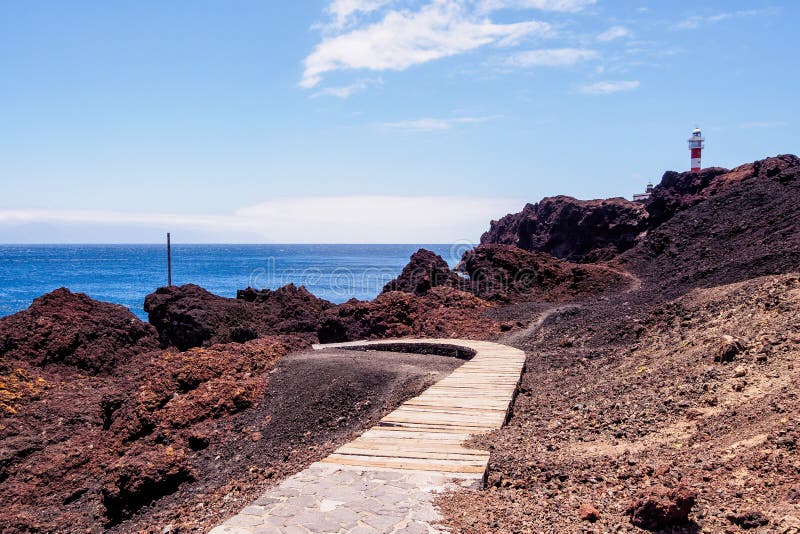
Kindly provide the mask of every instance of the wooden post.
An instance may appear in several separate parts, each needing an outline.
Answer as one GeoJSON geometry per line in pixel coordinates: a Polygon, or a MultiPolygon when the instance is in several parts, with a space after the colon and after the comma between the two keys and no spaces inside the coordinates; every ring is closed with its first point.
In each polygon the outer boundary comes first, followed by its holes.
{"type": "Polygon", "coordinates": [[[168,231],[167,236],[167,255],[168,277],[168,286],[172,286],[171,262],[171,247],[170,234],[168,231]]]}

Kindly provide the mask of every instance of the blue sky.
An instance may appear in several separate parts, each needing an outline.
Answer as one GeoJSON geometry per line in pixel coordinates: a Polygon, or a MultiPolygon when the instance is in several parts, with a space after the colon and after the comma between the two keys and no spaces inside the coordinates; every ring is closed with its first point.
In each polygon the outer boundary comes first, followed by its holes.
{"type": "Polygon", "coordinates": [[[581,198],[629,196],[669,169],[687,170],[689,157],[685,142],[693,126],[700,125],[707,139],[703,165],[732,166],[779,153],[798,152],[797,2],[771,1],[665,2],[593,0],[494,0],[172,1],[3,1],[0,10],[0,242],[155,242],[169,229],[181,242],[446,242],[477,239],[490,220],[547,195],[567,194],[581,198]]]}

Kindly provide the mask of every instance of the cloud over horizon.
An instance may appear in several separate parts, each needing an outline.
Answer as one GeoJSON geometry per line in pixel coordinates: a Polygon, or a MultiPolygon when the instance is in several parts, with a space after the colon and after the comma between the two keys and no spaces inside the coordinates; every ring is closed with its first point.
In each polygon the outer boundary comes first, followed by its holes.
{"type": "Polygon", "coordinates": [[[125,242],[143,242],[135,235],[147,236],[169,231],[179,234],[184,230],[196,242],[220,242],[218,236],[224,236],[224,242],[239,243],[446,243],[464,240],[476,241],[492,219],[522,208],[524,200],[504,197],[350,195],[346,196],[318,196],[277,198],[240,208],[229,214],[199,214],[96,210],[0,209],[0,235],[14,235],[14,243],[48,242],[35,235],[26,236],[24,229],[59,226],[61,241],[81,242],[87,228],[92,229],[93,242],[118,242],[114,237],[120,228],[124,229],[125,242]],[[114,228],[103,234],[102,228],[114,228]]]}

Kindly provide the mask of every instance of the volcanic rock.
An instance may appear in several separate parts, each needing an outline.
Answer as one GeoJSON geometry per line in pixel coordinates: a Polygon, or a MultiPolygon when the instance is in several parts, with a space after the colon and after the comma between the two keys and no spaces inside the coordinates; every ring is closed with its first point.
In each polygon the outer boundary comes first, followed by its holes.
{"type": "Polygon", "coordinates": [[[578,264],[560,260],[546,253],[529,252],[511,245],[481,245],[465,253],[462,262],[463,267],[470,277],[472,291],[479,297],[494,301],[526,301],[537,300],[556,301],[606,292],[624,287],[627,279],[619,272],[605,266],[578,264]]]}
{"type": "Polygon", "coordinates": [[[497,335],[500,330],[499,324],[483,315],[491,307],[489,303],[469,293],[449,287],[438,286],[430,289],[423,297],[397,291],[383,293],[372,301],[365,302],[353,299],[328,311],[317,335],[321,343],[377,338],[400,337],[465,337],[479,339],[487,339],[497,335]]]}
{"type": "MultiPolygon", "coordinates": [[[[16,400],[13,409],[1,412],[0,461],[0,524],[6,532],[55,532],[92,530],[92,525],[112,526],[147,505],[179,490],[193,478],[209,480],[221,469],[214,459],[201,456],[205,450],[223,446],[239,447],[241,423],[233,424],[234,418],[261,402],[270,380],[269,372],[288,352],[309,347],[300,337],[280,336],[178,352],[155,350],[117,361],[113,373],[89,375],[66,365],[14,371],[33,378],[32,370],[42,371],[46,380],[28,382],[39,390],[16,400]]],[[[0,408],[4,400],[8,379],[0,374],[0,408]]],[[[14,366],[31,366],[25,361],[13,361],[14,366]]],[[[230,452],[229,462],[248,461],[235,458],[230,452]]]]}
{"type": "Polygon", "coordinates": [[[315,297],[303,287],[297,287],[291,284],[273,291],[268,289],[259,291],[251,288],[239,291],[236,300],[215,295],[196,285],[161,287],[146,297],[144,307],[157,331],[163,346],[175,346],[180,350],[219,343],[236,342],[245,342],[262,336],[285,333],[313,334],[317,330],[323,312],[333,306],[330,302],[315,297]]]}
{"type": "Polygon", "coordinates": [[[724,335],[720,337],[714,356],[714,361],[724,363],[733,361],[737,355],[744,351],[745,347],[741,340],[729,335],[724,335]]]}
{"type": "Polygon", "coordinates": [[[669,171],[664,174],[660,183],[655,187],[647,204],[647,211],[649,215],[649,226],[653,228],[668,220],[675,214],[699,203],[704,200],[728,190],[742,182],[755,179],[762,180],[769,179],[784,183],[795,179],[800,172],[800,159],[793,155],[780,155],[740,166],[730,170],[717,167],[706,168],[698,172],[679,172],[669,171]]]}
{"type": "Polygon", "coordinates": [[[631,523],[635,526],[649,530],[657,530],[687,522],[691,510],[695,503],[696,497],[695,493],[685,488],[668,488],[664,486],[654,486],[642,492],[627,508],[627,512],[631,517],[631,523]]]}
{"type": "Polygon", "coordinates": [[[411,256],[409,263],[403,269],[399,276],[385,285],[382,292],[400,291],[419,296],[426,294],[432,287],[443,286],[458,287],[460,283],[460,277],[451,270],[446,262],[438,255],[426,249],[420,249],[411,256]]]}
{"type": "Polygon", "coordinates": [[[578,517],[583,521],[596,522],[600,517],[600,512],[593,506],[589,504],[582,504],[578,511],[578,517]]]}
{"type": "MultiPolygon", "coordinates": [[[[623,254],[619,259],[622,265],[655,284],[664,295],[676,295],[696,287],[708,287],[731,283],[759,276],[794,272],[800,264],[800,233],[795,229],[800,216],[800,162],[796,156],[778,156],[738,167],[727,173],[719,174],[697,194],[689,192],[678,203],[675,212],[664,222],[648,231],[635,248],[623,254]]],[[[676,180],[695,178],[703,173],[681,173],[676,180]]],[[[648,209],[656,207],[660,193],[655,196],[648,209]]],[[[655,220],[666,217],[665,212],[654,213],[655,220]]]]}
{"type": "Polygon", "coordinates": [[[727,518],[730,522],[746,530],[762,527],[769,524],[769,519],[763,513],[756,511],[749,511],[745,512],[728,514],[727,518]]]}
{"type": "Polygon", "coordinates": [[[149,504],[163,496],[172,493],[183,483],[195,479],[188,464],[185,451],[168,446],[162,447],[147,448],[137,453],[127,454],[111,465],[104,479],[102,489],[102,501],[105,507],[109,525],[113,525],[145,505],[149,504]]]}
{"type": "Polygon", "coordinates": [[[520,213],[507,215],[499,220],[490,222],[490,229],[481,238],[481,244],[500,244],[511,245],[530,251],[545,252],[559,258],[577,262],[591,262],[610,258],[632,247],[637,236],[647,228],[648,213],[642,204],[629,201],[623,198],[615,198],[600,200],[579,200],[567,196],[545,197],[537,204],[527,204],[520,213]]]}
{"type": "Polygon", "coordinates": [[[28,309],[0,319],[0,355],[4,360],[15,359],[27,361],[39,366],[55,363],[67,364],[92,373],[110,372],[119,362],[127,360],[135,354],[158,349],[157,331],[150,325],[141,321],[125,307],[94,300],[82,293],[73,293],[65,288],[59,288],[34,300],[28,309]]]}

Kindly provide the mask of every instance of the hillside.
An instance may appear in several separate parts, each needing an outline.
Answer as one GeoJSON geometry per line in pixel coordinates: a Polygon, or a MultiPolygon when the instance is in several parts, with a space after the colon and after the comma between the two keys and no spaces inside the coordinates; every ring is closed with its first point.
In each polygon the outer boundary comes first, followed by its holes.
{"type": "Polygon", "coordinates": [[[740,532],[752,529],[767,532],[799,532],[800,518],[800,463],[796,450],[800,429],[800,404],[795,386],[800,382],[800,234],[797,215],[800,196],[800,164],[794,156],[779,156],[727,171],[716,169],[706,175],[667,173],[647,209],[649,214],[660,213],[650,229],[636,237],[634,246],[612,260],[638,278],[623,295],[574,301],[570,307],[520,303],[497,311],[498,319],[530,315],[528,329],[506,335],[501,341],[525,349],[529,359],[509,426],[475,441],[493,448],[488,490],[450,494],[439,499],[450,524],[458,532],[540,532],[591,531],[740,532]]]}

